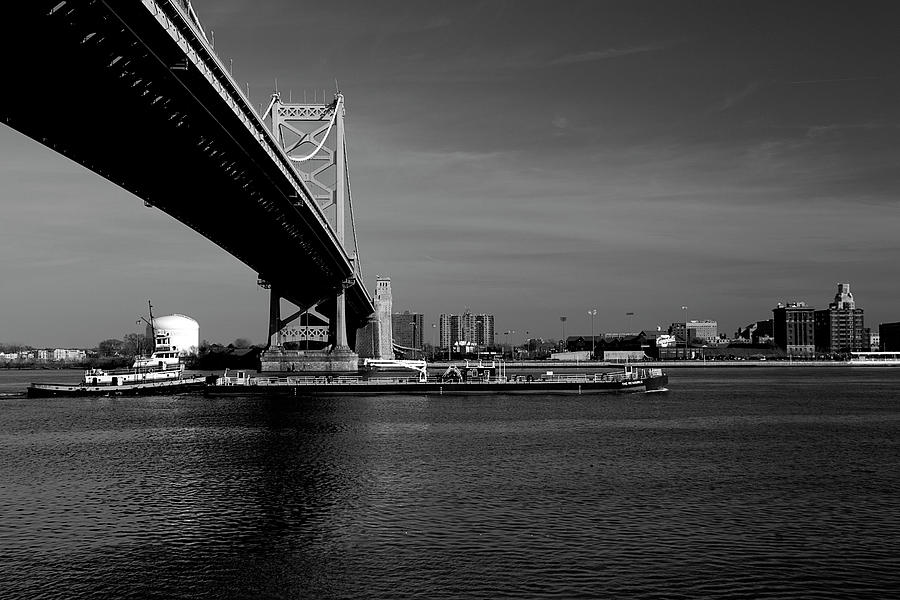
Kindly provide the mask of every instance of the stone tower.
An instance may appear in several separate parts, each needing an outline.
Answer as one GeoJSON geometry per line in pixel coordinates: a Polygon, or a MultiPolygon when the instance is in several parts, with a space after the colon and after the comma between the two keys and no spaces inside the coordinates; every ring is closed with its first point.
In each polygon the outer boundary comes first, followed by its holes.
{"type": "Polygon", "coordinates": [[[382,359],[394,359],[392,332],[392,301],[391,278],[378,276],[377,280],[374,301],[375,311],[375,358],[382,359]]]}
{"type": "Polygon", "coordinates": [[[838,291],[834,298],[834,302],[830,304],[829,308],[842,309],[855,309],[855,302],[852,294],[850,291],[850,283],[838,283],[838,291]]]}

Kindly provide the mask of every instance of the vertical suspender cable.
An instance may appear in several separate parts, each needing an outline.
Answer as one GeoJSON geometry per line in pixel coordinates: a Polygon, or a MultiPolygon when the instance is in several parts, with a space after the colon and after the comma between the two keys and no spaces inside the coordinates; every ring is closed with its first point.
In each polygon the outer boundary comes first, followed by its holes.
{"type": "Polygon", "coordinates": [[[352,189],[350,179],[348,154],[347,149],[346,133],[345,131],[344,152],[345,174],[347,181],[347,198],[351,221],[351,229],[353,237],[357,268],[360,279],[363,279],[362,266],[355,225],[355,220],[352,201],[352,189]]]}

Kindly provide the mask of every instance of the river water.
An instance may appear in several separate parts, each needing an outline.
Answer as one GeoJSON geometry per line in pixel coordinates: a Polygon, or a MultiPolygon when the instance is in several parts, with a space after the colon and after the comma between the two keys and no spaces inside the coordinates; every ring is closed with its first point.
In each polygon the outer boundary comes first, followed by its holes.
{"type": "MultiPolygon", "coordinates": [[[[326,399],[172,397],[33,400],[0,396],[0,598],[599,598],[820,598],[891,597],[900,586],[900,369],[695,369],[671,370],[668,394],[602,396],[433,398],[409,396],[326,399]]],[[[0,394],[22,389],[32,379],[61,379],[45,372],[0,372],[0,394]]]]}

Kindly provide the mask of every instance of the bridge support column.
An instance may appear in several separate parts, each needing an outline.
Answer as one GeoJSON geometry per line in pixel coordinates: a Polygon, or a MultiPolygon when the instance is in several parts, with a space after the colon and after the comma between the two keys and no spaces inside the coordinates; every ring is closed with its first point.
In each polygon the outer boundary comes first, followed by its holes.
{"type": "Polygon", "coordinates": [[[334,328],[334,343],[328,355],[332,365],[331,370],[338,371],[354,371],[358,370],[359,360],[359,356],[348,344],[347,322],[346,318],[345,295],[343,291],[336,296],[335,305],[334,328]]]}
{"type": "MultiPolygon", "coordinates": [[[[333,200],[335,207],[335,232],[340,244],[344,246],[345,238],[345,207],[348,199],[347,194],[346,165],[343,98],[339,93],[335,103],[335,150],[334,155],[336,175],[333,200]]],[[[355,284],[355,279],[351,278],[343,282],[341,291],[337,294],[335,302],[335,340],[331,355],[336,364],[348,366],[352,363],[358,367],[359,357],[348,345],[345,297],[345,289],[355,284]]]]}
{"type": "Polygon", "coordinates": [[[269,323],[268,340],[266,350],[273,347],[280,348],[282,344],[281,336],[280,332],[282,327],[281,323],[280,302],[281,298],[273,286],[270,290],[270,300],[269,323]]]}
{"type": "MultiPolygon", "coordinates": [[[[335,125],[336,129],[335,144],[335,164],[336,172],[334,193],[335,215],[335,232],[340,244],[344,246],[345,238],[345,206],[347,199],[346,170],[344,130],[344,104],[340,95],[335,104],[335,125]]],[[[336,327],[335,351],[352,352],[347,342],[346,310],[344,289],[348,287],[345,281],[343,288],[337,296],[335,313],[336,327]]],[[[350,286],[355,282],[351,279],[350,286]]]]}
{"type": "Polygon", "coordinates": [[[346,321],[346,310],[344,293],[342,292],[336,297],[335,324],[335,337],[334,350],[343,349],[349,350],[346,321]]]}

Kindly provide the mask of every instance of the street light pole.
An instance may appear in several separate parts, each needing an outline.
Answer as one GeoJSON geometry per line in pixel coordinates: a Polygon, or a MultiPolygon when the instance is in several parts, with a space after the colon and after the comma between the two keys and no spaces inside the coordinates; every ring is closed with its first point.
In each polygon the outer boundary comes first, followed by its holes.
{"type": "Polygon", "coordinates": [[[591,328],[592,346],[591,359],[594,360],[595,351],[595,347],[594,324],[594,318],[597,313],[597,309],[592,309],[587,311],[591,319],[591,328]]]}
{"type": "Polygon", "coordinates": [[[431,325],[432,331],[432,336],[431,343],[432,341],[431,347],[432,345],[431,351],[432,349],[431,358],[433,362],[435,358],[435,336],[436,324],[432,323],[431,325]]]}
{"type": "Polygon", "coordinates": [[[686,306],[680,306],[683,312],[684,328],[685,346],[684,359],[686,360],[688,356],[688,338],[687,315],[686,311],[688,307],[686,306]]]}
{"type": "Polygon", "coordinates": [[[417,327],[417,323],[414,321],[409,324],[412,326],[412,334],[413,332],[412,338],[413,360],[417,358],[416,335],[417,327]]]}
{"type": "Polygon", "coordinates": [[[565,351],[567,350],[566,341],[565,328],[565,324],[568,316],[560,316],[559,318],[561,322],[562,326],[562,336],[561,340],[562,344],[562,350],[565,351]]]}

